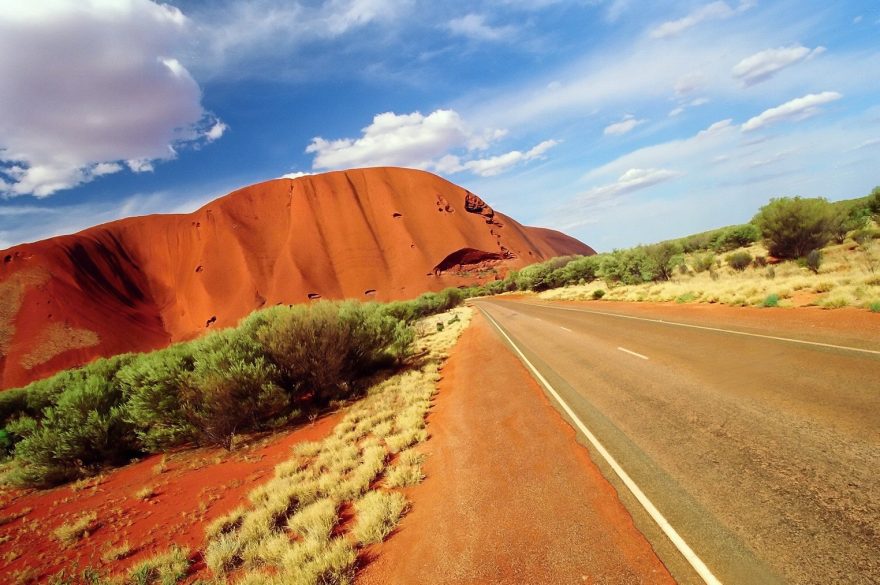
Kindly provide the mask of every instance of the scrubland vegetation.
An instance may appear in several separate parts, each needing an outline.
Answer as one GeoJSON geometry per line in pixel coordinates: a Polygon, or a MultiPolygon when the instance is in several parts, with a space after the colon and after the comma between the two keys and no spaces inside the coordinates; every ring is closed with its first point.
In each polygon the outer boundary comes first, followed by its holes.
{"type": "Polygon", "coordinates": [[[0,392],[0,446],[14,462],[6,478],[21,485],[48,486],[94,474],[105,467],[124,463],[141,454],[159,452],[185,444],[216,444],[231,449],[239,434],[275,429],[306,420],[337,402],[361,396],[379,372],[389,372],[408,356],[414,337],[413,323],[419,318],[458,306],[465,296],[455,288],[427,294],[411,301],[390,303],[321,302],[309,305],[279,306],[253,313],[235,328],[219,331],[193,341],[145,354],[129,354],[98,360],[82,368],[66,371],[23,388],[0,392]]]}
{"type": "MultiPolygon", "coordinates": [[[[403,368],[368,387],[360,399],[346,404],[343,418],[324,440],[295,444],[289,459],[277,465],[272,478],[250,492],[246,502],[205,526],[205,543],[198,555],[176,547],[141,561],[121,575],[110,577],[91,568],[62,572],[49,581],[57,585],[84,582],[98,585],[175,584],[190,576],[192,559],[200,554],[210,575],[197,583],[212,583],[310,585],[352,583],[362,549],[385,539],[393,531],[410,506],[400,487],[417,484],[425,477],[421,467],[426,456],[417,447],[428,438],[426,416],[436,389],[441,363],[470,319],[471,309],[459,308],[421,320],[413,325],[414,347],[403,368]]],[[[70,546],[101,524],[94,513],[78,516],[55,531],[58,540],[70,546]]],[[[127,542],[104,551],[102,558],[109,563],[132,554],[132,547],[127,542]]]]}
{"type": "Polygon", "coordinates": [[[824,199],[786,198],[775,199],[762,207],[750,223],[714,230],[675,240],[587,257],[556,258],[511,274],[507,278],[466,291],[472,296],[518,291],[538,292],[543,298],[564,300],[599,299],[642,301],[704,302],[772,307],[796,304],[812,304],[829,308],[852,306],[880,312],[880,188],[876,188],[868,197],[831,204],[824,199]]]}
{"type": "Polygon", "coordinates": [[[457,309],[452,319],[448,313],[423,322],[419,339],[422,357],[406,370],[371,387],[364,399],[352,405],[331,435],[324,440],[296,445],[291,459],[275,467],[275,477],[249,494],[249,505],[236,509],[207,526],[205,560],[215,577],[241,583],[282,584],[351,583],[360,548],[382,541],[393,530],[409,506],[404,495],[393,488],[419,483],[424,476],[421,467],[424,457],[415,447],[428,438],[425,419],[439,377],[438,366],[469,320],[470,309],[457,309]],[[436,327],[436,322],[446,323],[442,331],[436,327]],[[354,517],[345,522],[345,510],[354,517]]]}

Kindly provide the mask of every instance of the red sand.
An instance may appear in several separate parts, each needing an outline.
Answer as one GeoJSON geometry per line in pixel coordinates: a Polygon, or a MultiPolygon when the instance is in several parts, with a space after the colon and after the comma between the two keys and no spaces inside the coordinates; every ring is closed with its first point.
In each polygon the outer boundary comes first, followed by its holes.
{"type": "Polygon", "coordinates": [[[559,255],[593,253],[587,245],[552,230],[525,227],[495,211],[467,190],[426,172],[393,168],[373,168],[270,181],[241,189],[211,203],[191,214],[148,216],[117,221],[80,232],[0,251],[0,301],[19,299],[19,310],[0,310],[0,389],[17,386],[100,356],[153,349],[173,341],[192,338],[212,328],[230,326],[255,309],[265,306],[306,302],[311,298],[409,299],[425,291],[479,283],[505,275],[508,270],[559,255]],[[90,347],[34,348],[40,333],[53,324],[96,333],[100,342],[90,347]],[[39,363],[25,369],[21,359],[36,351],[39,363]]]}
{"type": "MultiPolygon", "coordinates": [[[[204,527],[210,521],[247,502],[247,493],[272,477],[275,465],[289,458],[292,445],[302,441],[324,439],[341,417],[335,413],[285,435],[277,435],[231,453],[218,449],[197,449],[169,454],[166,471],[157,474],[154,469],[162,457],[153,456],[107,474],[97,487],[74,491],[68,486],[42,491],[5,490],[1,492],[2,506],[0,516],[7,517],[32,507],[24,517],[0,526],[0,539],[10,538],[0,544],[0,583],[14,583],[16,575],[28,569],[35,571],[34,578],[42,582],[62,569],[90,567],[118,574],[138,561],[166,550],[173,544],[186,547],[195,553],[204,543],[204,527]],[[99,527],[92,534],[66,549],[52,537],[53,529],[88,512],[97,512],[99,527]],[[105,563],[101,558],[105,551],[127,541],[135,551],[129,558],[105,563]],[[134,495],[145,486],[153,486],[156,494],[143,502],[134,495]]],[[[195,572],[202,568],[198,554],[193,554],[195,572]]]]}
{"type": "Polygon", "coordinates": [[[435,406],[428,418],[431,437],[423,448],[429,455],[424,468],[428,479],[408,492],[413,508],[390,539],[368,551],[369,562],[356,579],[362,585],[431,583],[435,584],[606,583],[640,583],[663,584],[674,582],[604,477],[533,379],[479,314],[457,344],[444,369],[435,406]]]}

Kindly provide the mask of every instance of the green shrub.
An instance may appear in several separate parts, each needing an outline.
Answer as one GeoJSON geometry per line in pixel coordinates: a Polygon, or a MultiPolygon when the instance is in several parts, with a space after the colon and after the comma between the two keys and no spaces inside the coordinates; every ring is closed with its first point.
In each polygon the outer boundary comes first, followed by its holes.
{"type": "Polygon", "coordinates": [[[595,289],[592,294],[592,298],[595,300],[599,300],[603,298],[606,294],[604,290],[600,289],[595,289]]]}
{"type": "Polygon", "coordinates": [[[868,209],[872,215],[876,219],[874,220],[880,221],[880,186],[873,189],[869,197],[868,202],[868,209]]]}
{"type": "Polygon", "coordinates": [[[750,223],[730,227],[722,229],[716,236],[711,244],[712,249],[720,253],[734,250],[738,248],[747,246],[759,240],[761,236],[761,232],[756,225],[750,223]]]}
{"type": "Polygon", "coordinates": [[[821,265],[822,259],[822,253],[818,250],[813,250],[808,253],[804,259],[804,265],[815,274],[818,274],[821,265]]]}
{"type": "MultiPolygon", "coordinates": [[[[280,370],[284,385],[298,395],[313,393],[318,402],[325,403],[346,392],[355,379],[397,359],[407,350],[413,335],[376,304],[361,305],[353,302],[339,303],[322,302],[310,306],[278,307],[269,310],[271,318],[257,331],[257,339],[280,370]]],[[[455,301],[453,296],[439,293],[429,299],[419,297],[416,304],[428,304],[438,311],[455,301]]],[[[417,311],[428,310],[417,307],[417,311]]]]}
{"type": "Polygon", "coordinates": [[[67,388],[54,405],[45,408],[38,419],[26,415],[8,424],[8,430],[22,438],[15,448],[15,458],[19,465],[13,477],[17,482],[32,485],[48,485],[74,479],[94,472],[108,462],[121,463],[137,450],[134,434],[124,414],[121,391],[112,378],[108,379],[95,376],[67,388]]]}
{"type": "Polygon", "coordinates": [[[869,311],[873,312],[874,313],[880,313],[880,301],[869,302],[868,307],[869,311]]]}
{"type": "Polygon", "coordinates": [[[820,249],[828,243],[832,236],[831,230],[835,211],[826,199],[820,198],[785,197],[771,200],[768,204],[762,207],[753,219],[753,223],[758,226],[770,254],[778,258],[793,259],[803,257],[812,250],[820,249]]]}
{"type": "Polygon", "coordinates": [[[185,421],[194,431],[200,443],[221,445],[230,449],[237,432],[267,428],[291,412],[290,396],[278,384],[281,377],[277,367],[265,358],[256,344],[236,330],[228,330],[210,335],[195,343],[194,369],[181,378],[180,407],[185,421]]]}
{"type": "Polygon", "coordinates": [[[714,266],[716,259],[714,254],[709,253],[693,256],[693,267],[695,272],[700,273],[709,270],[714,266]]]}
{"type": "Polygon", "coordinates": [[[768,308],[774,307],[778,307],[779,299],[779,295],[774,293],[767,296],[762,303],[762,306],[768,308]]]}
{"type": "Polygon", "coordinates": [[[750,253],[746,251],[739,251],[731,254],[726,257],[726,261],[731,268],[737,271],[744,271],[752,262],[752,257],[750,253]]]}
{"type": "Polygon", "coordinates": [[[158,452],[196,438],[196,430],[186,419],[179,392],[185,378],[195,367],[193,344],[179,344],[160,351],[144,354],[120,370],[116,377],[127,398],[127,418],[132,424],[140,444],[149,452],[158,452]]]}

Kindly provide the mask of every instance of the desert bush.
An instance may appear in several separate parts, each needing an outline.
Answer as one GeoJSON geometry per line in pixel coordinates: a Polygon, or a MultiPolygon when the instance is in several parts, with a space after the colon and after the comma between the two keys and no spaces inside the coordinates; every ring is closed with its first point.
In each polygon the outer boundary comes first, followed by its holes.
{"type": "Polygon", "coordinates": [[[779,299],[779,295],[774,293],[769,295],[763,300],[762,305],[764,307],[770,308],[773,307],[778,307],[779,299]]]}
{"type": "MultiPolygon", "coordinates": [[[[317,402],[326,403],[348,393],[356,379],[401,357],[409,347],[413,333],[377,305],[362,305],[350,303],[319,303],[311,306],[279,307],[269,310],[270,318],[256,332],[257,338],[281,372],[283,384],[298,395],[312,394],[317,402]]],[[[457,295],[448,294],[434,297],[429,301],[432,306],[443,306],[454,301],[457,295]]]]}
{"type": "Polygon", "coordinates": [[[592,296],[593,300],[598,300],[602,299],[605,295],[606,294],[604,290],[602,289],[597,289],[595,290],[594,290],[591,296],[592,296]]]}
{"type": "Polygon", "coordinates": [[[818,274],[822,261],[822,253],[818,250],[813,250],[808,253],[804,259],[804,265],[811,271],[815,274],[818,274]]]}
{"type": "Polygon", "coordinates": [[[137,450],[134,434],[124,415],[121,389],[110,379],[95,376],[67,388],[54,405],[45,408],[38,419],[26,415],[9,424],[8,428],[21,438],[15,448],[15,457],[19,465],[13,476],[13,480],[30,485],[47,485],[65,481],[93,473],[108,462],[123,462],[137,450]]]}
{"type": "Polygon", "coordinates": [[[744,271],[752,262],[752,257],[750,253],[746,251],[739,251],[731,254],[726,257],[726,261],[730,267],[737,271],[744,271]]]}
{"type": "Polygon", "coordinates": [[[193,344],[179,344],[160,351],[145,354],[121,369],[116,376],[127,398],[126,417],[134,427],[136,435],[142,446],[149,452],[157,452],[196,438],[196,430],[186,419],[179,392],[186,375],[194,370],[193,344]]]}
{"type": "Polygon", "coordinates": [[[853,231],[865,228],[870,218],[871,214],[870,210],[867,204],[861,201],[843,201],[832,204],[833,208],[830,215],[828,228],[832,238],[838,244],[843,243],[849,233],[853,231]]]}
{"type": "Polygon", "coordinates": [[[761,236],[761,232],[756,225],[750,223],[741,225],[733,226],[720,230],[712,241],[711,246],[714,251],[721,253],[747,246],[759,240],[761,236]]]}
{"type": "Polygon", "coordinates": [[[880,186],[874,188],[869,196],[867,206],[874,219],[880,222],[880,186]]]}
{"type": "Polygon", "coordinates": [[[228,330],[213,334],[195,343],[193,370],[182,377],[180,391],[180,406],[184,419],[195,432],[197,441],[207,444],[218,444],[230,449],[236,432],[268,428],[285,421],[283,417],[291,412],[290,396],[278,383],[281,378],[279,369],[262,355],[262,348],[236,330],[228,330]]]}
{"type": "Polygon", "coordinates": [[[695,272],[700,273],[707,271],[714,266],[716,259],[715,255],[711,253],[706,253],[704,254],[695,255],[693,259],[693,267],[695,272]]]}
{"type": "Polygon", "coordinates": [[[773,199],[759,210],[752,221],[760,230],[765,243],[771,255],[780,258],[793,259],[803,257],[812,250],[820,249],[828,243],[832,236],[831,229],[835,212],[827,200],[820,198],[785,197],[773,199]]]}

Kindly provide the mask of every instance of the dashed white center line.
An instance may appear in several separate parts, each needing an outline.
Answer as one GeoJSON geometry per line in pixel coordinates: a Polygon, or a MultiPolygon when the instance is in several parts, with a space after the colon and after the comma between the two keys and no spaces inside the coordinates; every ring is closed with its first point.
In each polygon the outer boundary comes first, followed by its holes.
{"type": "Polygon", "coordinates": [[[632,351],[622,347],[617,347],[617,349],[623,352],[634,356],[644,360],[650,359],[646,356],[632,351]]]}
{"type": "Polygon", "coordinates": [[[561,329],[568,332],[572,332],[572,330],[563,326],[560,326],[561,329]]]}

